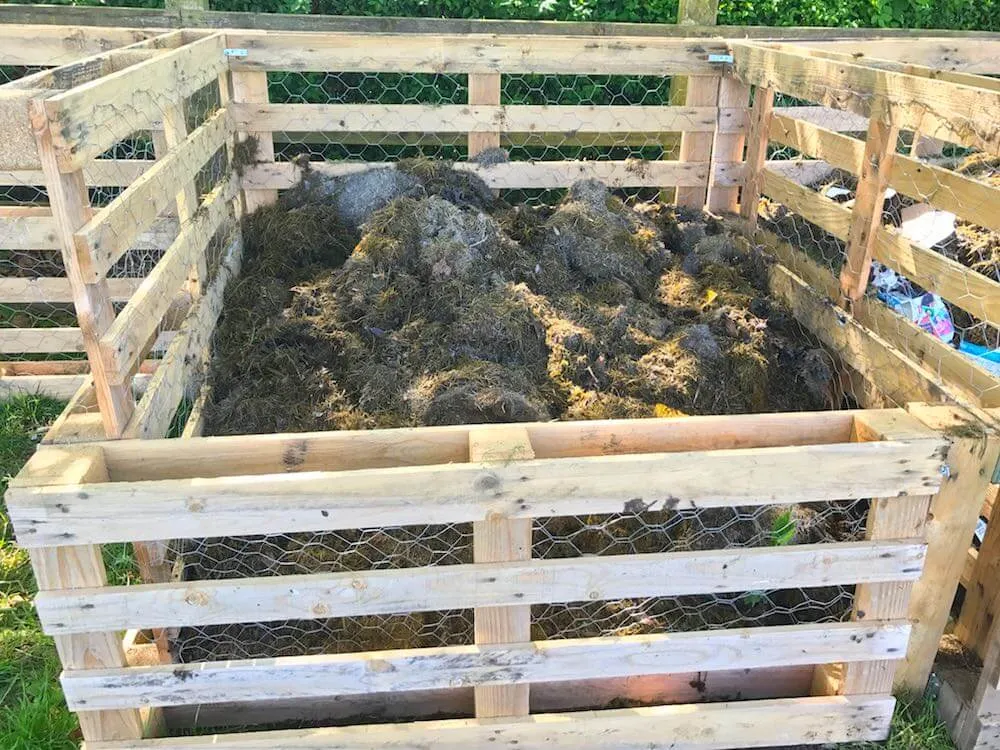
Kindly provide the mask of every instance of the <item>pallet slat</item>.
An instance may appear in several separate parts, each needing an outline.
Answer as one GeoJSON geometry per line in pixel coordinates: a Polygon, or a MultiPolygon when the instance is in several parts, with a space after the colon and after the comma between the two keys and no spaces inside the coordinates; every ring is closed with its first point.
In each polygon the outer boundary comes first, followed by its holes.
{"type": "Polygon", "coordinates": [[[105,631],[324,618],[485,607],[753,591],[765,583],[769,589],[795,588],[915,580],[920,574],[926,545],[916,541],[855,542],[669,553],[531,560],[520,562],[464,564],[429,567],[155,584],[52,591],[39,594],[35,603],[45,633],[52,635],[105,631]]]}
{"type": "MultiPolygon", "coordinates": [[[[467,464],[235,477],[168,480],[94,485],[82,494],[78,487],[36,488],[13,485],[7,496],[9,512],[22,547],[90,543],[377,527],[387,525],[471,522],[495,513],[521,518],[647,510],[700,508],[809,502],[928,493],[941,484],[939,453],[944,441],[937,438],[915,441],[628,455],[537,460],[519,465],[482,467],[467,464]],[[746,478],[734,487],[725,478],[734,474],[746,478]]],[[[154,383],[165,370],[164,363],[153,377],[154,383]]]]}
{"type": "Polygon", "coordinates": [[[171,98],[188,96],[214,80],[228,68],[228,59],[223,55],[224,39],[220,33],[211,35],[158,55],[148,60],[53,96],[46,100],[44,106],[50,122],[60,170],[67,173],[79,169],[134,131],[148,128],[159,119],[162,109],[171,98]]]}
{"type": "Polygon", "coordinates": [[[782,699],[549,714],[502,720],[463,719],[406,724],[358,726],[134,741],[86,743],[85,750],[243,750],[247,748],[298,750],[313,748],[349,747],[361,750],[380,750],[390,746],[397,750],[421,750],[431,746],[445,750],[466,750],[491,744],[529,749],[602,750],[610,746],[620,750],[722,750],[733,747],[760,747],[885,739],[896,700],[891,697],[837,697],[782,699]]]}
{"type": "Polygon", "coordinates": [[[140,234],[153,225],[163,212],[174,205],[176,196],[183,186],[192,180],[207,161],[222,147],[234,131],[226,110],[222,109],[213,115],[135,181],[114,201],[94,214],[90,221],[75,233],[74,238],[84,274],[89,282],[101,279],[140,234]]]}
{"type": "MultiPolygon", "coordinates": [[[[453,165],[455,169],[474,173],[484,180],[489,187],[496,189],[548,188],[567,187],[579,179],[598,179],[612,188],[650,186],[689,186],[702,185],[706,182],[710,165],[706,162],[693,162],[626,160],[622,161],[589,161],[513,162],[490,165],[482,165],[471,162],[458,162],[453,165]]],[[[301,179],[302,167],[290,162],[277,162],[257,165],[247,170],[243,182],[244,187],[251,189],[287,189],[295,186],[301,179]]],[[[374,168],[395,168],[393,162],[309,162],[310,171],[327,176],[340,176],[374,168]]]]}
{"type": "Polygon", "coordinates": [[[571,73],[647,75],[710,74],[718,72],[717,66],[708,61],[709,53],[726,54],[727,48],[721,40],[679,40],[644,37],[578,37],[554,35],[462,34],[410,35],[343,33],[305,34],[274,32],[268,33],[238,31],[227,34],[227,46],[248,50],[248,56],[232,59],[232,71],[311,71],[334,70],[347,72],[462,73],[571,73]]]}
{"type": "Polygon", "coordinates": [[[418,132],[461,133],[472,131],[495,131],[527,133],[558,132],[576,132],[584,128],[595,132],[624,133],[679,131],[713,132],[719,124],[727,132],[737,132],[745,128],[745,115],[742,109],[731,108],[721,111],[715,106],[690,107],[625,105],[609,106],[456,105],[395,105],[277,104],[233,104],[231,108],[234,121],[243,130],[314,132],[418,132]]]}
{"type": "Polygon", "coordinates": [[[533,643],[398,650],[352,654],[309,656],[64,672],[61,683],[71,710],[126,708],[137,705],[177,706],[219,702],[310,698],[446,688],[459,686],[583,680],[595,678],[774,667],[896,658],[905,651],[909,629],[908,622],[814,624],[650,635],[541,641],[533,643]]]}

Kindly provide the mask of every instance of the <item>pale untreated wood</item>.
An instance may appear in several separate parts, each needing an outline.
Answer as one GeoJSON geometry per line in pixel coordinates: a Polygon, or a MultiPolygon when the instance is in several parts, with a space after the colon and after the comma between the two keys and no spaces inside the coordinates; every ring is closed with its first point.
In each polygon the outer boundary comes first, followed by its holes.
{"type": "Polygon", "coordinates": [[[500,105],[497,83],[485,83],[493,74],[474,74],[469,80],[485,82],[474,86],[478,94],[480,85],[487,86],[484,95],[466,105],[374,104],[350,105],[326,104],[233,104],[232,117],[240,128],[255,127],[295,133],[331,133],[330,139],[339,140],[340,133],[449,133],[473,131],[503,131],[507,133],[538,134],[553,132],[565,137],[584,130],[600,133],[658,133],[670,130],[712,133],[718,125],[728,132],[742,132],[745,128],[745,115],[738,102],[721,109],[711,106],[589,105],[500,105]]]}
{"type": "MultiPolygon", "coordinates": [[[[493,563],[531,560],[532,544],[532,518],[510,519],[498,514],[488,514],[486,519],[473,523],[473,557],[475,563],[493,563]]],[[[524,428],[512,426],[503,431],[483,431],[471,430],[469,434],[469,462],[482,464],[485,468],[495,464],[505,465],[535,458],[529,436],[524,428]]],[[[530,641],[531,612],[529,604],[504,607],[477,608],[474,612],[474,635],[476,644],[507,644],[526,643],[530,641]]],[[[528,715],[529,710],[529,686],[525,684],[475,686],[475,714],[479,718],[528,715]]]]}
{"type": "MultiPolygon", "coordinates": [[[[931,502],[929,518],[925,533],[930,561],[921,580],[914,585],[909,612],[914,629],[907,653],[906,661],[897,674],[896,685],[907,690],[922,690],[930,673],[940,638],[948,622],[950,607],[964,563],[965,555],[992,473],[1000,456],[1000,435],[969,412],[957,407],[910,405],[907,410],[930,428],[948,435],[951,443],[944,461],[948,475],[931,502]]],[[[991,570],[967,587],[965,603],[955,630],[964,642],[986,654],[985,638],[994,612],[988,593],[997,591],[995,574],[991,570]]],[[[984,548],[982,554],[992,553],[984,548]]]]}
{"type": "Polygon", "coordinates": [[[892,697],[833,697],[782,699],[549,714],[498,720],[462,719],[408,724],[403,732],[398,725],[378,725],[174,738],[142,743],[87,743],[85,750],[240,750],[250,748],[297,750],[338,747],[380,750],[390,745],[399,750],[419,750],[431,746],[445,750],[462,750],[494,744],[507,747],[599,750],[611,746],[619,750],[721,750],[732,747],[766,747],[773,744],[790,745],[885,739],[895,702],[892,697]]]}
{"type": "MultiPolygon", "coordinates": [[[[96,546],[72,546],[63,548],[33,550],[30,554],[33,572],[40,592],[51,590],[69,590],[106,586],[107,578],[100,548],[96,546]]],[[[64,669],[121,668],[127,665],[120,637],[114,633],[93,629],[88,633],[56,637],[56,646],[64,669]]],[[[25,473],[20,477],[23,482],[63,481],[76,483],[107,480],[107,472],[100,449],[90,448],[59,456],[53,454],[41,475],[25,473]]],[[[142,723],[137,709],[82,711],[78,713],[81,731],[85,740],[126,740],[142,738],[142,723]]]]}
{"type": "Polygon", "coordinates": [[[77,319],[92,368],[92,374],[106,436],[114,438],[119,437],[133,410],[133,400],[128,386],[111,384],[99,363],[99,340],[111,325],[114,313],[106,280],[95,281],[86,277],[74,240],[74,233],[90,219],[92,213],[87,189],[81,171],[61,173],[53,140],[55,129],[46,115],[44,100],[31,100],[30,115],[40,160],[47,179],[47,193],[59,236],[63,262],[73,293],[77,319]]]}
{"type": "MultiPolygon", "coordinates": [[[[117,481],[222,477],[220,476],[364,469],[394,466],[416,466],[468,461],[469,424],[452,426],[241,436],[216,436],[189,443],[175,440],[147,441],[141,444],[118,441],[102,443],[111,474],[117,481]]],[[[528,432],[537,458],[553,458],[644,453],[774,447],[849,442],[854,411],[693,416],[680,420],[635,419],[528,423],[522,425],[528,432]]],[[[475,425],[474,430],[503,430],[502,425],[475,425]]]]}
{"type": "Polygon", "coordinates": [[[802,53],[768,48],[757,44],[733,43],[734,71],[746,83],[762,87],[772,87],[783,93],[810,101],[893,122],[897,127],[914,130],[995,153],[1000,149],[1000,134],[990,113],[1000,108],[1000,92],[926,77],[814,57],[802,53]]]}
{"type": "Polygon", "coordinates": [[[304,656],[134,668],[73,671],[62,674],[63,689],[71,710],[88,710],[127,707],[137,705],[176,706],[246,700],[303,699],[334,696],[435,689],[459,686],[564,681],[623,676],[761,668],[899,657],[905,653],[909,624],[901,622],[815,624],[615,637],[540,641],[533,643],[443,647],[372,652],[357,654],[304,656]]]}
{"type": "MultiPolygon", "coordinates": [[[[1000,189],[948,169],[900,154],[895,154],[889,173],[889,184],[903,194],[954,213],[963,219],[1000,232],[1000,214],[994,209],[1000,199],[1000,189]]],[[[864,145],[862,141],[804,121],[775,113],[771,127],[771,139],[855,174],[859,174],[864,153],[864,145]]]]}
{"type": "MultiPolygon", "coordinates": [[[[33,278],[7,277],[0,279],[0,302],[25,304],[38,303],[52,304],[57,303],[70,303],[74,300],[69,279],[56,277],[37,277],[33,278]]],[[[111,302],[126,302],[139,287],[142,280],[135,278],[108,278],[108,289],[111,302]]]]}
{"type": "MultiPolygon", "coordinates": [[[[686,106],[705,106],[715,108],[719,106],[719,89],[722,79],[718,76],[694,76],[686,79],[686,106]]],[[[712,160],[713,133],[682,133],[680,148],[678,157],[681,162],[703,162],[712,160]]],[[[679,187],[676,193],[676,201],[678,205],[701,209],[706,206],[709,179],[702,185],[687,188],[679,187]]]]}
{"type": "MultiPolygon", "coordinates": [[[[278,129],[263,116],[260,110],[268,107],[269,98],[267,76],[266,72],[235,71],[230,74],[232,86],[232,102],[231,107],[234,111],[234,121],[241,127],[237,136],[240,141],[249,141],[253,142],[254,160],[260,162],[273,162],[275,157],[274,142],[272,131],[278,129]],[[252,113],[249,117],[240,118],[236,112],[250,108],[252,113]]],[[[250,213],[260,207],[272,204],[277,200],[277,191],[273,189],[244,190],[244,205],[246,212],[250,213]]]]}
{"type": "Polygon", "coordinates": [[[163,53],[153,58],[56,95],[45,101],[45,111],[52,124],[54,145],[60,170],[67,171],[78,169],[136,130],[146,128],[159,119],[164,109],[178,98],[189,96],[218,77],[229,66],[223,54],[224,40],[222,34],[211,34],[201,39],[163,53]]]}
{"type": "MultiPolygon", "coordinates": [[[[947,394],[948,400],[955,402],[963,401],[980,406],[993,406],[1000,403],[1000,381],[970,358],[891,310],[879,301],[862,298],[855,303],[852,315],[856,321],[887,341],[894,348],[900,350],[912,364],[901,370],[897,367],[866,367],[866,377],[872,378],[881,392],[893,395],[897,403],[920,401],[929,393],[947,394]],[[915,381],[911,375],[921,376],[926,384],[907,392],[905,383],[915,381]],[[920,365],[919,371],[912,365],[920,365]]],[[[840,298],[839,281],[828,268],[817,263],[802,251],[765,230],[757,230],[753,240],[813,288],[834,303],[840,298]]]]}
{"type": "Polygon", "coordinates": [[[755,590],[763,580],[773,589],[915,580],[921,573],[925,545],[915,540],[873,541],[668,553],[552,559],[499,563],[487,563],[256,578],[138,585],[43,593],[35,603],[45,632],[52,635],[118,629],[186,626],[354,616],[391,613],[619,599],[654,596],[662,597],[755,590]]]}
{"type": "Polygon", "coordinates": [[[233,129],[224,108],[212,116],[147,170],[109,205],[96,212],[90,220],[76,231],[75,242],[85,276],[90,282],[102,278],[140,234],[155,223],[159,216],[176,202],[177,194],[185,189],[201,168],[223,145],[233,129]]]}
{"type": "MultiPolygon", "coordinates": [[[[230,280],[238,274],[242,255],[242,237],[237,226],[233,228],[210,286],[191,308],[165,353],[162,361],[124,431],[125,437],[150,439],[165,437],[183,396],[187,393],[207,356],[209,343],[222,307],[226,287],[230,280]]],[[[221,196],[234,187],[234,183],[230,181],[217,188],[221,196]]]]}
{"type": "Polygon", "coordinates": [[[770,121],[773,111],[775,91],[771,88],[759,87],[755,90],[747,143],[746,166],[741,201],[741,216],[753,228],[757,222],[759,200],[765,187],[763,175],[769,139],[770,121]]]}
{"type": "MultiPolygon", "coordinates": [[[[501,73],[478,73],[469,75],[468,80],[468,97],[469,109],[478,105],[488,105],[499,107],[501,100],[501,73]]],[[[468,159],[474,159],[481,151],[500,147],[500,129],[499,125],[494,129],[469,129],[468,138],[468,159]]]]}
{"type": "Polygon", "coordinates": [[[232,59],[233,71],[314,71],[436,73],[575,73],[641,75],[710,74],[718,73],[707,59],[709,53],[726,53],[726,44],[720,40],[678,40],[662,38],[620,36],[615,38],[506,34],[456,34],[408,35],[341,33],[296,33],[235,31],[228,34],[228,46],[248,49],[248,57],[232,59]]]}
{"type": "Polygon", "coordinates": [[[896,150],[899,128],[872,117],[869,126],[848,236],[846,255],[841,272],[841,292],[846,301],[852,304],[865,294],[868,284],[877,233],[882,224],[883,205],[896,150]]]}
{"type": "MultiPolygon", "coordinates": [[[[929,495],[909,497],[903,500],[896,498],[874,498],[868,511],[866,538],[872,540],[906,537],[923,537],[931,499],[929,495]]],[[[853,617],[859,621],[904,618],[908,615],[912,583],[900,581],[858,585],[855,590],[853,617]]],[[[845,665],[840,690],[841,694],[886,694],[892,690],[896,665],[895,660],[874,660],[870,662],[845,665]]],[[[855,435],[858,441],[911,439],[915,436],[932,433],[922,422],[907,414],[880,414],[857,417],[855,435]]]]}
{"type": "MultiPolygon", "coordinates": [[[[713,164],[740,162],[743,157],[746,138],[744,132],[729,133],[724,131],[719,121],[712,151],[712,160],[713,164]]],[[[750,88],[730,75],[720,79],[718,102],[719,112],[732,108],[741,108],[745,110],[749,107],[750,97],[750,88]]],[[[735,186],[724,186],[717,184],[714,169],[707,196],[707,206],[710,211],[717,213],[735,213],[739,207],[739,188],[735,186]]]]}
{"type": "MultiPolygon", "coordinates": [[[[663,161],[647,161],[635,159],[622,161],[562,161],[514,162],[484,165],[473,162],[456,162],[453,168],[477,174],[493,189],[550,188],[566,187],[580,179],[596,179],[613,188],[625,187],[693,186],[703,184],[708,180],[709,163],[687,163],[663,161]]],[[[242,183],[249,189],[287,189],[295,186],[301,179],[302,167],[291,162],[258,164],[247,170],[242,183]]],[[[337,176],[374,168],[395,168],[389,163],[339,162],[309,162],[309,169],[318,174],[337,176]]]]}
{"type": "MultiPolygon", "coordinates": [[[[10,515],[22,546],[232,535],[374,527],[378,526],[479,521],[490,513],[516,518],[662,509],[678,509],[806,502],[928,493],[941,485],[939,452],[944,440],[936,439],[875,443],[547,459],[486,469],[466,464],[252,476],[109,483],[87,488],[85,499],[79,497],[80,487],[22,488],[13,483],[7,497],[10,515]],[[853,470],[858,464],[868,467],[864,473],[853,470]],[[737,486],[726,477],[742,477],[737,486]]],[[[164,361],[152,377],[154,383],[169,366],[164,361]]]]}

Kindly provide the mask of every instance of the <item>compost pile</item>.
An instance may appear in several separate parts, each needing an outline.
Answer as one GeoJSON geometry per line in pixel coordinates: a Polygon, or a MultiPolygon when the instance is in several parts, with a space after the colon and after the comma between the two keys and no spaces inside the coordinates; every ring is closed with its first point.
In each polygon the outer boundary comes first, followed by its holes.
{"type": "MultiPolygon", "coordinates": [[[[256,212],[246,221],[244,270],[227,292],[211,373],[210,434],[623,417],[680,417],[685,414],[830,408],[831,362],[784,309],[766,296],[766,262],[758,254],[740,251],[719,222],[657,203],[628,207],[596,181],[578,182],[557,207],[512,205],[495,197],[479,179],[437,162],[419,161],[333,180],[310,175],[278,204],[256,212]]],[[[864,504],[645,512],[541,519],[534,524],[533,553],[542,558],[687,550],[846,540],[863,535],[864,504]]],[[[179,551],[186,580],[472,563],[471,523],[184,541],[179,551]]],[[[813,589],[534,606],[532,637],[560,638],[839,619],[851,610],[851,592],[842,588],[813,589]]],[[[472,643],[472,612],[463,610],[183,629],[175,646],[182,662],[472,643]]]]}
{"type": "Polygon", "coordinates": [[[246,253],[243,273],[228,292],[215,343],[209,423],[212,435],[496,422],[667,416],[829,408],[832,364],[784,309],[766,296],[766,267],[762,256],[739,250],[721,224],[701,214],[652,203],[629,208],[597,181],[577,182],[557,207],[514,206],[496,198],[478,178],[438,162],[418,161],[332,180],[311,176],[280,203],[251,215],[244,230],[246,253]]]}

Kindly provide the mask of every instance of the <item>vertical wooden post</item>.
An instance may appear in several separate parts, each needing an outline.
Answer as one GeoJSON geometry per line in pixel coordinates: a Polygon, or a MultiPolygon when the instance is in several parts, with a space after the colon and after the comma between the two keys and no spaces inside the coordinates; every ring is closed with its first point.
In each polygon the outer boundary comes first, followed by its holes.
{"type": "MultiPolygon", "coordinates": [[[[718,76],[690,76],[687,81],[685,104],[692,107],[717,106],[719,101],[719,89],[722,79],[718,76]]],[[[711,164],[714,133],[700,133],[684,132],[681,136],[679,159],[682,162],[703,162],[711,164]]],[[[713,180],[711,165],[704,185],[684,187],[678,187],[676,193],[676,203],[681,206],[702,210],[706,205],[709,185],[713,180]]]]}
{"type": "MultiPolygon", "coordinates": [[[[499,106],[501,102],[501,75],[497,73],[486,73],[484,74],[470,74],[468,78],[469,94],[468,99],[470,105],[490,105],[499,106]]],[[[500,144],[500,132],[496,131],[468,132],[468,157],[471,161],[481,152],[490,148],[498,148],[500,144]]]]}
{"type": "MultiPolygon", "coordinates": [[[[873,499],[869,508],[866,538],[872,540],[923,538],[931,498],[930,495],[873,499]]],[[[856,586],[853,619],[868,621],[904,619],[908,616],[913,582],[901,581],[860,585],[856,586]]],[[[895,410],[863,413],[856,416],[852,439],[856,441],[868,441],[934,437],[935,433],[916,419],[895,410]]],[[[839,693],[847,695],[888,693],[892,690],[897,661],[880,660],[845,664],[839,693]]]]}
{"type": "Polygon", "coordinates": [[[130,383],[115,383],[107,374],[98,342],[113,322],[115,316],[106,278],[96,282],[85,282],[80,269],[74,235],[91,217],[92,212],[82,169],[64,174],[60,171],[50,129],[59,125],[50,122],[44,100],[36,99],[29,102],[29,111],[53,216],[55,221],[65,268],[72,289],[77,318],[90,365],[103,424],[107,437],[114,439],[121,437],[134,410],[134,403],[130,383]]]}
{"type": "Polygon", "coordinates": [[[773,111],[775,91],[771,88],[758,87],[755,92],[747,140],[744,181],[740,209],[741,217],[748,223],[750,231],[757,227],[758,209],[763,186],[763,170],[765,165],[769,140],[770,121],[773,111]]]}
{"type": "MultiPolygon", "coordinates": [[[[188,134],[183,98],[170,103],[162,114],[163,120],[163,139],[168,150],[176,146],[186,138],[188,134]]],[[[197,189],[193,180],[183,186],[176,197],[177,213],[181,227],[193,217],[200,203],[197,189]]],[[[186,288],[193,298],[201,295],[202,284],[207,272],[204,255],[203,253],[198,261],[189,270],[186,288]]]]}
{"type": "MultiPolygon", "coordinates": [[[[473,553],[475,563],[520,561],[531,559],[532,519],[509,519],[505,517],[493,517],[473,524],[473,553]]],[[[502,462],[532,459],[534,455],[527,432],[523,427],[512,426],[508,428],[474,429],[469,432],[469,462],[483,463],[502,462]]],[[[476,644],[520,643],[530,641],[530,605],[478,608],[474,610],[476,644]]],[[[529,712],[529,686],[525,684],[513,685],[479,686],[475,688],[476,718],[486,718],[509,716],[526,716],[529,712]]]]}
{"type": "Polygon", "coordinates": [[[737,163],[742,161],[746,138],[745,132],[720,133],[718,129],[724,118],[722,109],[747,109],[750,101],[750,87],[730,75],[721,78],[717,104],[720,110],[711,157],[713,167],[709,179],[709,186],[707,204],[709,210],[716,213],[736,213],[739,205],[739,186],[721,186],[715,184],[715,166],[724,163],[737,163]]]}
{"type": "MultiPolygon", "coordinates": [[[[715,106],[718,99],[718,76],[698,76],[689,78],[685,76],[672,76],[670,83],[670,104],[677,106],[715,106]]],[[[678,0],[677,25],[716,25],[718,10],[718,0],[678,0]]],[[[712,142],[712,133],[681,133],[678,155],[678,161],[710,161],[712,142]]],[[[678,187],[675,191],[668,188],[663,191],[662,198],[667,202],[673,194],[677,204],[701,209],[705,204],[708,184],[704,187],[678,187]]],[[[707,180],[711,183],[711,174],[707,180]]]]}
{"type": "MultiPolygon", "coordinates": [[[[267,77],[266,72],[248,71],[232,71],[231,76],[232,98],[234,102],[258,104],[265,104],[269,103],[267,77]]],[[[273,140],[271,132],[253,131],[238,134],[238,140],[257,139],[256,160],[261,163],[273,162],[275,158],[273,140]]],[[[243,190],[245,212],[250,213],[261,207],[273,204],[277,199],[277,190],[271,189],[243,190]]]]}
{"type": "MultiPolygon", "coordinates": [[[[107,578],[100,547],[95,544],[30,550],[30,558],[39,591],[107,586],[107,578]]],[[[120,634],[112,632],[97,632],[56,637],[55,642],[64,670],[127,667],[120,634]]],[[[13,483],[22,485],[71,484],[109,481],[102,450],[98,448],[78,447],[65,454],[65,460],[48,464],[45,476],[20,475],[13,483]]],[[[83,711],[78,713],[83,738],[89,742],[139,739],[143,737],[143,722],[139,711],[135,709],[83,711]]]]}
{"type": "Polygon", "coordinates": [[[841,290],[847,310],[864,295],[869,279],[874,245],[878,229],[881,225],[884,199],[894,158],[899,130],[897,126],[873,116],[869,123],[864,156],[853,209],[846,256],[840,278],[841,290]]]}

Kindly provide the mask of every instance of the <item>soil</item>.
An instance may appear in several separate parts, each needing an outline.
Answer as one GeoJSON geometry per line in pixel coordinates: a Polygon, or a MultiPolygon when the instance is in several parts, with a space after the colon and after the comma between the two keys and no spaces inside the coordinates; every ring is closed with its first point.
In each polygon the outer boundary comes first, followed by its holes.
{"type": "Polygon", "coordinates": [[[542,420],[669,416],[829,408],[832,362],[767,292],[765,258],[739,250],[722,225],[706,216],[655,203],[629,208],[598,182],[578,182],[558,207],[512,206],[497,198],[476,178],[437,162],[418,161],[332,180],[310,176],[279,203],[247,218],[244,271],[228,291],[216,338],[208,421],[210,435],[542,420]]]}

